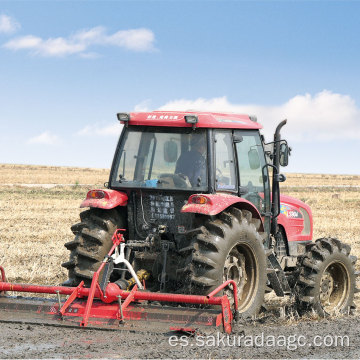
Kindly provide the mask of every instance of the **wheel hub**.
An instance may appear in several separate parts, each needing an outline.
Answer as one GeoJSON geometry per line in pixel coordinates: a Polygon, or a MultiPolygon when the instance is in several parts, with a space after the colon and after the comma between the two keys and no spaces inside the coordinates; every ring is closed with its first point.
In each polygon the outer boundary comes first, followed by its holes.
{"type": "Polygon", "coordinates": [[[341,311],[344,305],[347,301],[349,294],[349,276],[347,271],[345,267],[339,262],[332,262],[325,270],[321,278],[320,283],[320,302],[324,310],[328,313],[332,313],[337,311],[341,311]]]}
{"type": "MultiPolygon", "coordinates": [[[[237,293],[240,300],[242,297],[243,289],[246,283],[247,279],[245,268],[245,256],[234,250],[233,249],[226,259],[224,266],[223,281],[232,280],[236,282],[238,289],[237,293]]],[[[232,298],[232,291],[229,289],[225,291],[231,300],[232,298]]]]}
{"type": "Polygon", "coordinates": [[[334,280],[329,272],[326,271],[323,275],[321,279],[320,286],[320,299],[322,303],[329,302],[330,298],[331,295],[334,289],[334,280]]]}
{"type": "Polygon", "coordinates": [[[225,264],[224,273],[225,278],[223,279],[226,280],[232,279],[237,283],[238,283],[240,278],[243,276],[243,271],[240,264],[238,259],[233,256],[229,256],[226,260],[225,264]]]}

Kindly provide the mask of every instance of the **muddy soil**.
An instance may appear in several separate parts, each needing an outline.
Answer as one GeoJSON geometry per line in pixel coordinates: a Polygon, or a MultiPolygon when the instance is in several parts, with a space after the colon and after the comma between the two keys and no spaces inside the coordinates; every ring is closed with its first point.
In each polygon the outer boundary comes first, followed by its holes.
{"type": "Polygon", "coordinates": [[[54,327],[50,326],[19,324],[0,323],[0,358],[156,358],[305,358],[360,358],[360,316],[351,316],[346,318],[314,320],[302,320],[288,324],[289,321],[260,321],[237,325],[234,333],[228,337],[214,331],[192,337],[186,337],[181,334],[174,335],[174,333],[156,334],[148,332],[136,333],[120,331],[108,331],[54,327]]]}

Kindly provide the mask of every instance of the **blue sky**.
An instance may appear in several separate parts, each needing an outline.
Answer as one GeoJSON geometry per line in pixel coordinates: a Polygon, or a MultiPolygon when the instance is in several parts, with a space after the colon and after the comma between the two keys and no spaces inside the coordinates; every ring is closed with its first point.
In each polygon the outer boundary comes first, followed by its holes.
{"type": "Polygon", "coordinates": [[[99,167],[110,167],[119,131],[115,114],[120,111],[199,108],[204,110],[245,112],[257,114],[269,141],[277,123],[287,116],[289,123],[282,133],[292,145],[293,152],[288,172],[360,174],[360,168],[354,158],[360,149],[360,20],[360,2],[354,1],[80,1],[0,1],[0,163],[42,164],[99,167]]]}

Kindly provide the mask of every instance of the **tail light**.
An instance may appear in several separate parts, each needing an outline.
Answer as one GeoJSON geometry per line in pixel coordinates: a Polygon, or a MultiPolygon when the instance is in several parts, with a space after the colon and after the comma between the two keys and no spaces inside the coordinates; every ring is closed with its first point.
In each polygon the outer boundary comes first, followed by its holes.
{"type": "Polygon", "coordinates": [[[196,196],[192,196],[190,200],[191,200],[191,203],[196,204],[201,204],[201,205],[210,203],[210,199],[205,196],[201,195],[194,195],[196,196]]]}
{"type": "Polygon", "coordinates": [[[87,198],[94,199],[102,199],[106,197],[106,193],[104,191],[100,190],[92,190],[88,192],[87,197],[87,198]]]}

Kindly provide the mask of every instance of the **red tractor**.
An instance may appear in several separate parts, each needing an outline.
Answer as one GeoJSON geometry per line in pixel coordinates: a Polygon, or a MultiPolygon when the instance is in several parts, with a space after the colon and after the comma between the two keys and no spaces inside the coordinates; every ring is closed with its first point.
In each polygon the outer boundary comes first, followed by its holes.
{"type": "MultiPolygon", "coordinates": [[[[81,221],[71,227],[76,239],[65,244],[70,253],[70,260],[62,265],[70,271],[66,286],[77,286],[82,280],[87,287],[112,246],[113,232],[119,228],[126,229],[123,257],[131,267],[125,266],[123,262],[109,261],[101,272],[102,284],[115,283],[121,290],[130,290],[132,286],[146,281],[146,289],[153,292],[204,295],[210,293],[226,280],[235,280],[240,311],[242,317],[255,316],[263,304],[265,292],[274,290],[278,296],[294,294],[301,310],[315,309],[321,315],[335,311],[346,312],[352,307],[355,288],[355,256],[350,255],[350,246],[334,238],[323,238],[312,242],[313,224],[311,210],[303,201],[280,194],[279,183],[285,181],[285,176],[279,173],[280,166],[287,166],[290,152],[287,142],[281,139],[280,131],[287,121],[283,121],[277,126],[273,142],[267,145],[259,131],[261,127],[255,117],[225,113],[155,111],[139,113],[118,113],[117,118],[124,126],[116,151],[106,189],[89,191],[81,206],[88,209],[80,214],[81,221]]],[[[223,292],[230,295],[230,285],[223,292]]]]}

